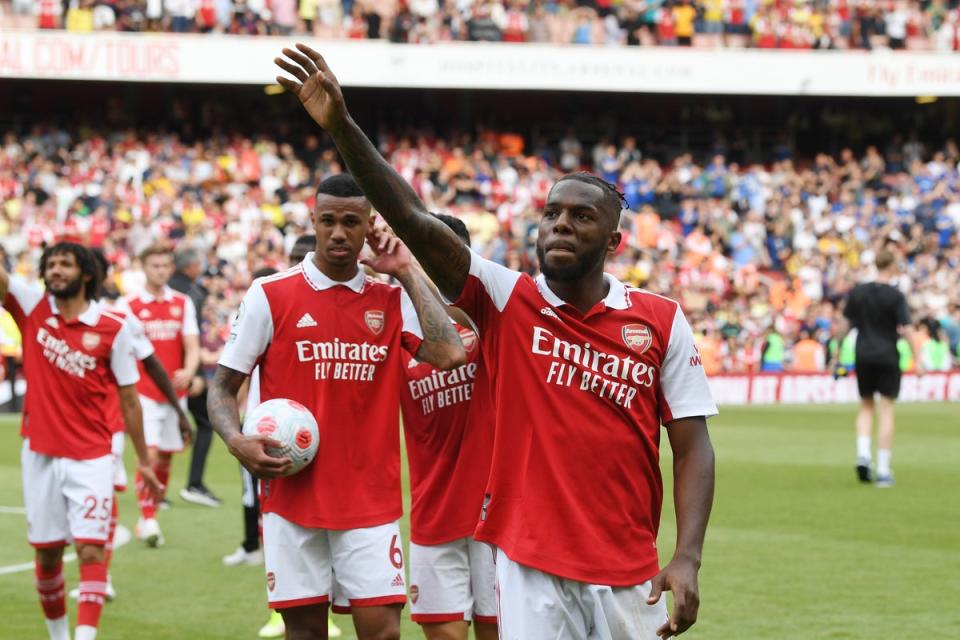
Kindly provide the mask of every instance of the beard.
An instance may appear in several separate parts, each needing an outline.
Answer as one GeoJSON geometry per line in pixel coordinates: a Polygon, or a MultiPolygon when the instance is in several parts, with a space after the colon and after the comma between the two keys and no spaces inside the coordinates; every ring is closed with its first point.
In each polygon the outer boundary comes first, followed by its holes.
{"type": "Polygon", "coordinates": [[[547,279],[559,282],[568,282],[578,280],[595,269],[597,265],[604,262],[607,251],[606,245],[601,245],[585,253],[576,263],[560,267],[551,267],[546,263],[544,247],[538,242],[536,252],[541,271],[547,279]]]}
{"type": "Polygon", "coordinates": [[[83,276],[81,275],[75,279],[67,282],[59,289],[54,289],[48,285],[47,289],[56,299],[69,299],[74,297],[83,289],[84,285],[83,276]]]}

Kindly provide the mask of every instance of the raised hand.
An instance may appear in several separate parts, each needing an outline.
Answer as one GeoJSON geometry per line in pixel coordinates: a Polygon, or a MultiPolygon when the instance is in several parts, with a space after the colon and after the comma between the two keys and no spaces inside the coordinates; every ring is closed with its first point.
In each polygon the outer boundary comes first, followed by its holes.
{"type": "Polygon", "coordinates": [[[378,273],[394,276],[399,276],[402,271],[411,267],[413,262],[412,256],[406,246],[391,232],[387,228],[371,226],[367,236],[367,242],[374,254],[374,257],[362,259],[361,263],[368,266],[378,273]]]}
{"type": "Polygon", "coordinates": [[[315,122],[329,132],[347,122],[349,118],[340,85],[321,54],[304,44],[298,43],[295,50],[284,47],[282,52],[287,59],[280,57],[273,59],[276,65],[293,76],[296,80],[281,76],[276,77],[277,82],[299,98],[305,109],[315,122]]]}

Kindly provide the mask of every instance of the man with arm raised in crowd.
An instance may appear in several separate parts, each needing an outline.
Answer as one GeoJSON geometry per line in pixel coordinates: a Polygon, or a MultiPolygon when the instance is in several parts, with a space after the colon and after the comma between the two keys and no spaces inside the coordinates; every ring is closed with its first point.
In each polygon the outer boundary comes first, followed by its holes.
{"type": "Polygon", "coordinates": [[[280,83],[299,98],[308,113],[330,136],[367,198],[411,250],[445,297],[468,312],[483,336],[484,362],[495,371],[495,436],[492,466],[475,538],[495,545],[502,639],[605,638],[663,638],[680,634],[695,622],[699,604],[698,573],[714,487],[714,460],[705,418],[716,411],[688,324],[677,302],[626,286],[603,271],[606,258],[620,243],[619,220],[623,200],[614,187],[589,174],[568,174],[552,187],[540,222],[537,250],[543,274],[535,280],[474,255],[447,226],[429,214],[413,190],[380,155],[348,113],[338,82],[320,54],[302,44],[274,61],[294,78],[278,77],[280,83]],[[660,570],[656,546],[662,498],[659,453],[660,425],[664,423],[674,455],[677,544],[672,560],[660,570]],[[674,591],[674,608],[668,616],[663,590],[674,591]]]}

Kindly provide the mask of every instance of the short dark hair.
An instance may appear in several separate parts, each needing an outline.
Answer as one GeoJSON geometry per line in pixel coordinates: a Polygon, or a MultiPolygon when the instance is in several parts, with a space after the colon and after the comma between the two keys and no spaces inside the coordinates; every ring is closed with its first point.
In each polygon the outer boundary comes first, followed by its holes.
{"type": "Polygon", "coordinates": [[[253,279],[257,279],[267,277],[278,273],[277,269],[270,267],[263,267],[256,270],[251,274],[253,279]]]}
{"type": "Polygon", "coordinates": [[[58,255],[73,255],[84,276],[91,276],[90,280],[84,283],[84,294],[86,301],[95,300],[99,291],[103,277],[98,261],[90,250],[80,244],[61,241],[45,249],[40,259],[39,268],[41,278],[44,277],[47,263],[51,257],[58,255]]]}
{"type": "Polygon", "coordinates": [[[331,176],[322,181],[317,190],[317,195],[328,195],[341,198],[366,197],[352,176],[348,173],[344,173],[331,176]]]}
{"type": "Polygon", "coordinates": [[[562,182],[572,180],[577,181],[599,187],[604,192],[603,205],[614,218],[617,227],[619,227],[621,214],[623,209],[627,208],[628,204],[623,193],[619,191],[615,185],[589,172],[575,172],[563,176],[556,181],[554,187],[562,182]]]}
{"type": "Polygon", "coordinates": [[[110,265],[108,260],[102,248],[91,248],[89,250],[96,261],[101,274],[100,287],[97,293],[97,298],[102,298],[106,296],[106,274],[108,273],[110,265]]]}
{"type": "Polygon", "coordinates": [[[471,240],[469,232],[465,224],[461,219],[451,215],[434,213],[433,216],[442,222],[448,227],[463,241],[466,246],[471,247],[471,240]]]}
{"type": "Polygon", "coordinates": [[[302,260],[308,252],[314,250],[316,243],[316,236],[313,234],[305,234],[298,237],[290,251],[289,256],[290,260],[302,260]]]}

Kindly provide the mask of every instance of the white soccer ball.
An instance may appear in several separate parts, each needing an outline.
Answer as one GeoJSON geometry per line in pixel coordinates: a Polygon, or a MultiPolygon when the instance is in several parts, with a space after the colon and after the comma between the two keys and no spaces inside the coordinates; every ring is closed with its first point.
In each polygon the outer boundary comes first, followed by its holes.
{"type": "Polygon", "coordinates": [[[262,403],[245,417],[243,431],[245,435],[265,435],[282,443],[282,448],[268,448],[267,453],[272,456],[290,458],[293,463],[292,469],[285,475],[295,474],[312,462],[317,452],[319,444],[319,431],[316,419],[306,407],[295,401],[286,399],[273,399],[262,403]]]}

